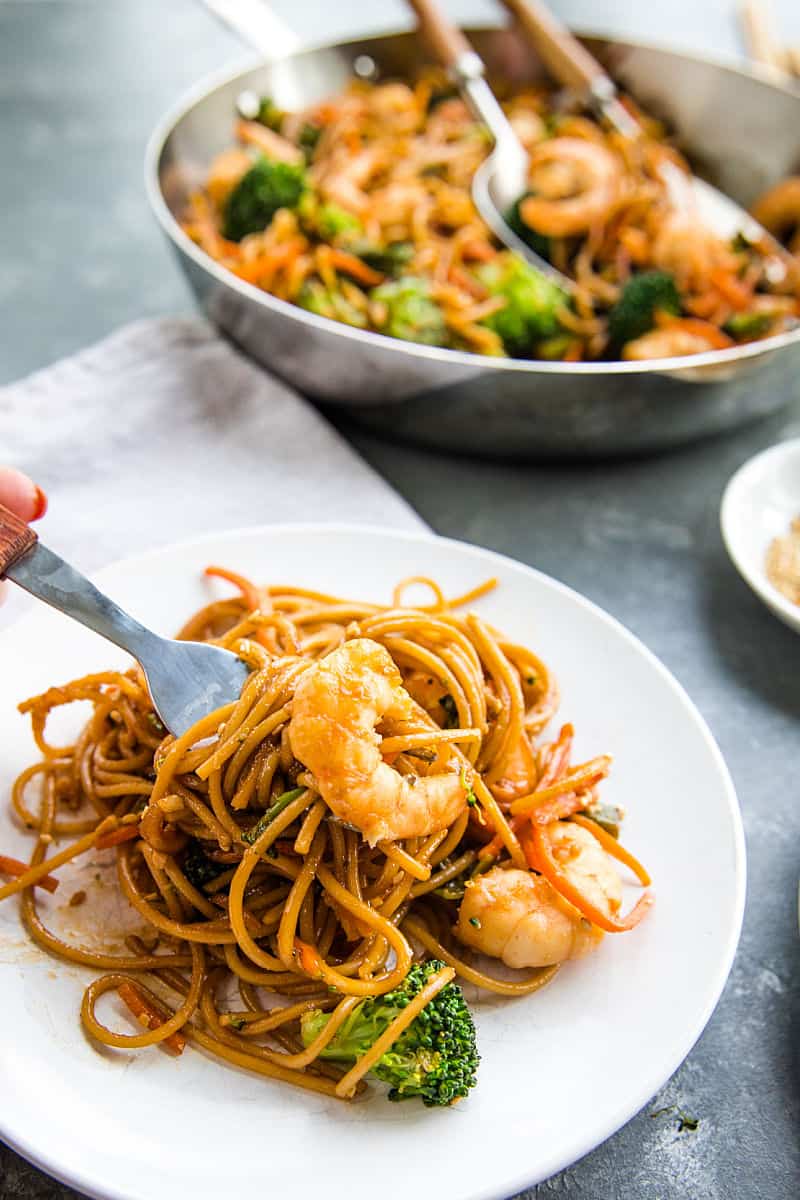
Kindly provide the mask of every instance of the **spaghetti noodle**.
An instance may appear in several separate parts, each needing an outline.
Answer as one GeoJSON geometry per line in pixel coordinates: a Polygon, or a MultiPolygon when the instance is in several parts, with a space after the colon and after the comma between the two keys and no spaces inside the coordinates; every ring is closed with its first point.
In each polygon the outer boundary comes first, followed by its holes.
{"type": "Polygon", "coordinates": [[[237,595],[212,602],[188,620],[179,637],[214,641],[238,654],[251,668],[240,698],[175,738],[161,727],[139,669],[93,674],[23,702],[42,758],[18,777],[11,797],[17,817],[38,838],[29,866],[0,856],[0,899],[19,894],[23,921],[33,941],[58,957],[104,972],[86,988],[80,1016],[88,1033],[103,1045],[131,1049],[157,1045],[177,1055],[188,1041],[235,1065],[327,1095],[350,1098],[434,999],[459,978],[499,996],[525,996],[550,980],[562,962],[611,932],[632,927],[650,904],[649,893],[622,919],[613,859],[626,863],[646,886],[647,873],[612,837],[595,791],[610,767],[607,755],[571,768],[571,726],[550,742],[541,736],[559,704],[555,680],[541,659],[460,607],[491,589],[494,580],[449,603],[433,580],[406,580],[386,608],[289,586],[260,587],[219,567],[207,570],[235,586],[237,595]],[[114,851],[120,891],[149,932],[127,938],[128,954],[111,954],[68,943],[46,927],[37,889],[57,887],[57,869],[91,849],[114,851]],[[336,1047],[362,1004],[395,995],[426,960],[429,971],[354,1062],[336,1062],[336,1047]],[[73,745],[51,745],[45,727],[54,708],[88,700],[94,711],[73,745]],[[115,992],[144,1030],[116,1033],[98,1016],[98,1001],[115,992]],[[508,930],[508,884],[534,880],[536,905],[508,930]],[[429,586],[432,602],[411,608],[404,600],[408,586],[429,586]],[[523,969],[510,972],[486,967],[486,954],[523,969]],[[580,875],[592,855],[592,876],[580,875]],[[53,854],[52,843],[74,839],[53,854]]]}

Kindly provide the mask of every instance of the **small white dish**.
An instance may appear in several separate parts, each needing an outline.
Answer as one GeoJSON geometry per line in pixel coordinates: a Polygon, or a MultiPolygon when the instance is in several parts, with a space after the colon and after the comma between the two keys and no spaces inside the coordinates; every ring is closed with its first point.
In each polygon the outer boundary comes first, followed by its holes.
{"type": "Polygon", "coordinates": [[[722,536],[731,559],[739,572],[750,587],[777,617],[794,630],[800,633],[800,607],[786,598],[769,580],[766,571],[766,553],[773,538],[787,535],[792,520],[800,513],[800,437],[779,443],[750,459],[733,475],[724,492],[720,513],[722,536]]]}
{"type": "MultiPolygon", "coordinates": [[[[412,1178],[415,1200],[494,1200],[515,1194],[580,1158],[634,1115],[679,1066],[711,1016],[733,961],[746,896],[744,836],[735,792],[725,764],[700,714],[666,668],[620,624],[578,594],[538,572],[486,550],[424,534],[319,524],[241,530],[184,543],[114,565],[95,577],[101,588],[155,630],[170,632],[219,590],[201,574],[206,563],[219,562],[258,579],[278,579],[330,592],[388,601],[397,580],[420,573],[436,577],[447,594],[457,594],[493,575],[500,587],[474,605],[490,622],[536,650],[556,673],[562,698],[559,718],[575,722],[577,757],[608,750],[616,761],[603,795],[626,808],[625,841],[652,873],[657,904],[634,934],[606,938],[596,954],[567,965],[547,989],[516,1001],[481,1000],[474,1008],[482,1059],[478,1087],[453,1111],[389,1103],[377,1088],[370,1100],[349,1106],[226,1067],[192,1048],[176,1061],[155,1050],[133,1053],[98,1048],[84,1037],[78,1014],[84,987],[98,972],[55,960],[27,941],[14,903],[0,905],[0,1110],[0,1137],[36,1164],[97,1200],[213,1200],[254,1191],[299,1200],[323,1190],[327,1200],[406,1200],[412,1178]]],[[[9,815],[7,798],[15,775],[38,756],[16,703],[52,684],[126,661],[123,653],[41,604],[0,637],[0,848],[16,857],[30,852],[30,840],[9,815]]],[[[88,857],[86,886],[108,910],[108,935],[115,936],[129,909],[118,899],[111,851],[88,857]]],[[[73,938],[108,946],[67,898],[75,885],[66,881],[61,893],[40,902],[49,920],[73,938]]],[[[86,715],[67,711],[54,736],[68,741],[86,715]]]]}

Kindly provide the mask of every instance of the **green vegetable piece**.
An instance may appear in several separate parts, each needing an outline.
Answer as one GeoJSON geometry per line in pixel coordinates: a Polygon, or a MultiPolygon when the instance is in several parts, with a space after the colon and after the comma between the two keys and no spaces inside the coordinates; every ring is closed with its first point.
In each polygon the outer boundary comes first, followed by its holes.
{"type": "MultiPolygon", "coordinates": [[[[449,1105],[464,1097],[475,1084],[479,1060],[472,1017],[460,988],[451,981],[434,997],[372,1069],[372,1074],[390,1086],[389,1099],[395,1101],[417,1097],[427,1106],[449,1105]]],[[[383,996],[366,998],[354,1009],[321,1054],[321,1058],[352,1064],[364,1054],[425,985],[445,964],[432,960],[412,966],[401,986],[383,996]]],[[[330,1019],[330,1014],[315,1009],[301,1017],[302,1044],[309,1046],[318,1036],[330,1019]]]]}
{"type": "Polygon", "coordinates": [[[459,719],[456,703],[452,695],[448,693],[441,697],[439,703],[445,714],[445,718],[443,728],[448,729],[458,728],[459,719]]]}
{"type": "Polygon", "coordinates": [[[298,146],[302,149],[306,157],[307,161],[311,160],[322,133],[322,129],[320,126],[310,122],[305,122],[302,127],[298,136],[297,141],[298,146]]]}
{"type": "Polygon", "coordinates": [[[216,863],[207,856],[197,841],[192,840],[186,849],[181,866],[185,876],[194,887],[202,891],[205,885],[210,882],[223,872],[229,869],[227,865],[216,863]]]}
{"type": "Polygon", "coordinates": [[[379,332],[399,339],[432,346],[444,346],[448,344],[448,332],[440,306],[430,297],[430,286],[427,280],[413,276],[403,276],[379,285],[370,292],[370,299],[377,304],[384,306],[386,315],[379,332]]]}
{"type": "Polygon", "coordinates": [[[344,237],[350,238],[363,232],[363,227],[359,219],[343,208],[333,202],[322,202],[312,191],[306,191],[301,198],[297,208],[298,217],[303,228],[306,232],[326,242],[331,242],[344,237]]]}
{"type": "Polygon", "coordinates": [[[530,191],[523,194],[506,212],[505,219],[510,229],[531,249],[541,257],[549,261],[551,252],[550,239],[546,236],[539,233],[526,224],[521,215],[520,207],[523,201],[534,194],[530,191]]]}
{"type": "Polygon", "coordinates": [[[559,361],[563,359],[572,341],[571,335],[563,334],[540,341],[536,347],[536,357],[543,360],[550,361],[559,361]]]}
{"type": "Polygon", "coordinates": [[[385,275],[394,276],[398,275],[414,256],[414,248],[412,243],[406,242],[393,242],[384,247],[378,246],[369,242],[365,239],[358,239],[347,244],[347,249],[358,257],[369,266],[385,275]]]}
{"type": "Polygon", "coordinates": [[[304,168],[293,164],[277,162],[262,156],[245,174],[230,194],[225,208],[223,229],[224,237],[237,242],[249,234],[262,231],[267,227],[278,210],[284,208],[293,209],[297,207],[306,188],[306,177],[304,168]]]}
{"type": "Polygon", "coordinates": [[[260,98],[259,109],[254,119],[260,123],[276,132],[280,133],[285,115],[284,110],[280,109],[269,95],[265,95],[260,98]]]}
{"type": "Polygon", "coordinates": [[[740,312],[732,315],[724,326],[724,331],[736,340],[744,341],[758,338],[767,333],[775,319],[775,315],[764,312],[740,312]]]}
{"type": "Polygon", "coordinates": [[[615,838],[619,837],[620,827],[624,817],[624,811],[620,806],[597,801],[592,803],[584,810],[584,814],[615,838]]]}
{"type": "Polygon", "coordinates": [[[657,310],[678,315],[681,307],[679,294],[672,273],[654,270],[634,275],[625,286],[619,299],[609,314],[609,331],[610,343],[615,349],[643,335],[653,328],[657,310]]]}
{"type": "Polygon", "coordinates": [[[466,880],[463,873],[449,880],[436,889],[434,893],[446,900],[451,901],[457,901],[462,899],[465,893],[466,880]]]}
{"type": "Polygon", "coordinates": [[[427,105],[427,111],[429,115],[432,112],[442,103],[451,99],[457,98],[459,94],[455,88],[446,88],[436,89],[432,90],[427,105]]]}
{"type": "Polygon", "coordinates": [[[555,335],[562,330],[556,313],[570,302],[568,295],[558,284],[511,252],[505,251],[477,269],[476,276],[492,296],[504,297],[506,304],[503,309],[487,318],[483,323],[496,332],[502,339],[506,352],[513,356],[521,356],[529,352],[535,341],[555,335]]]}
{"type": "Polygon", "coordinates": [[[329,290],[321,281],[312,279],[306,282],[298,297],[298,304],[303,308],[318,315],[359,328],[366,328],[367,322],[366,314],[351,303],[341,293],[329,290]]]}
{"type": "Polygon", "coordinates": [[[242,840],[250,845],[254,844],[281,812],[304,792],[305,788],[297,788],[284,793],[267,809],[255,825],[249,830],[242,834],[242,840]]]}

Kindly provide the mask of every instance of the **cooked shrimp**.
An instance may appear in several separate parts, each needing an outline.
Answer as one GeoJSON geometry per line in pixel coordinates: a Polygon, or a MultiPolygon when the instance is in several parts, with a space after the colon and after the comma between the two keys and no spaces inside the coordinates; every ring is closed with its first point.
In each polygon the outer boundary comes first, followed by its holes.
{"type": "Polygon", "coordinates": [[[605,216],[616,198],[621,165],[612,153],[602,146],[581,138],[560,137],[545,141],[534,147],[530,156],[529,180],[534,194],[523,200],[520,206],[520,214],[527,225],[544,236],[563,237],[584,233],[594,224],[605,216]]]}
{"type": "Polygon", "coordinates": [[[364,189],[374,175],[383,165],[383,153],[375,147],[368,147],[355,153],[346,151],[333,154],[330,166],[323,172],[318,172],[317,181],[325,198],[336,203],[358,215],[365,213],[371,206],[370,197],[364,189]]]}
{"type": "Polygon", "coordinates": [[[654,266],[673,273],[678,281],[681,290],[705,290],[712,272],[717,268],[726,271],[737,271],[736,257],[729,245],[701,223],[691,212],[677,211],[670,214],[658,227],[652,243],[652,262],[654,266]]]}
{"type": "Polygon", "coordinates": [[[784,180],[763,194],[752,207],[751,213],[758,222],[777,237],[782,238],[792,235],[790,247],[795,253],[800,254],[800,174],[784,180]]]}
{"type": "MultiPolygon", "coordinates": [[[[683,328],[676,326],[653,330],[627,343],[623,349],[623,358],[627,360],[642,361],[699,354],[733,345],[729,338],[721,346],[719,338],[694,329],[683,328]]],[[[716,331],[715,327],[709,326],[716,331]]]]}
{"type": "Polygon", "coordinates": [[[278,161],[295,164],[302,163],[304,158],[302,150],[282,136],[258,122],[241,119],[237,122],[236,129],[237,136],[241,142],[253,146],[271,159],[278,161]]]}
{"type": "MultiPolygon", "coordinates": [[[[548,966],[581,956],[595,948],[603,936],[602,931],[585,920],[574,907],[562,899],[548,881],[541,876],[520,870],[496,867],[468,884],[460,908],[455,933],[463,943],[514,968],[548,966]]],[[[616,914],[622,902],[621,883],[609,857],[590,833],[577,825],[555,822],[548,828],[555,855],[566,874],[595,905],[610,915],[616,914]]]]}
{"type": "Polygon", "coordinates": [[[354,639],[309,668],[297,683],[288,735],[294,755],[312,773],[321,796],[339,819],[359,829],[372,846],[379,841],[425,836],[448,827],[466,806],[466,791],[457,772],[426,776],[402,775],[382,759],[377,723],[419,721],[419,711],[403,685],[401,675],[385,648],[370,639],[354,639]]]}
{"type": "Polygon", "coordinates": [[[517,746],[506,761],[502,776],[491,785],[492,792],[501,803],[507,803],[518,797],[531,793],[536,786],[538,771],[528,736],[523,733],[517,746]]]}

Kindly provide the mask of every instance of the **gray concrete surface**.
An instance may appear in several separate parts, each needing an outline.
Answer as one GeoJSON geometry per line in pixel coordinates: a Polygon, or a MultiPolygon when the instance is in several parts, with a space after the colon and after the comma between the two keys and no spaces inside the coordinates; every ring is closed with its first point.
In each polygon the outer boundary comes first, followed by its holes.
{"type": "MultiPolygon", "coordinates": [[[[743,938],[730,981],[705,1033],[678,1073],[634,1120],[591,1155],[525,1195],[592,1200],[793,1200],[800,1194],[797,1057],[799,1028],[797,912],[799,641],[760,606],[726,561],[716,518],[722,487],[733,470],[754,452],[784,437],[800,434],[800,407],[731,437],[657,459],[584,467],[503,466],[407,449],[346,428],[356,445],[411,501],[437,531],[495,548],[538,567],[584,592],[633,629],[672,669],[705,714],[731,767],[744,811],[749,860],[749,891],[743,938]],[[677,1108],[699,1118],[697,1131],[678,1131],[677,1108]]],[[[238,56],[241,46],[189,0],[0,0],[0,380],[15,379],[141,315],[190,310],[191,299],[147,211],[140,178],[146,135],[163,108],[201,74],[238,56]]],[[[732,5],[723,0],[677,0],[661,7],[609,0],[572,0],[559,6],[572,21],[732,56],[739,52],[732,5]]],[[[275,6],[304,36],[319,38],[399,25],[406,20],[401,4],[280,0],[275,6]]],[[[0,1200],[52,1200],[73,1195],[0,1146],[0,1200]]],[[[781,0],[784,31],[800,43],[800,9],[794,0],[781,0]]],[[[493,8],[475,2],[450,5],[458,16],[490,16],[493,8]]]]}

